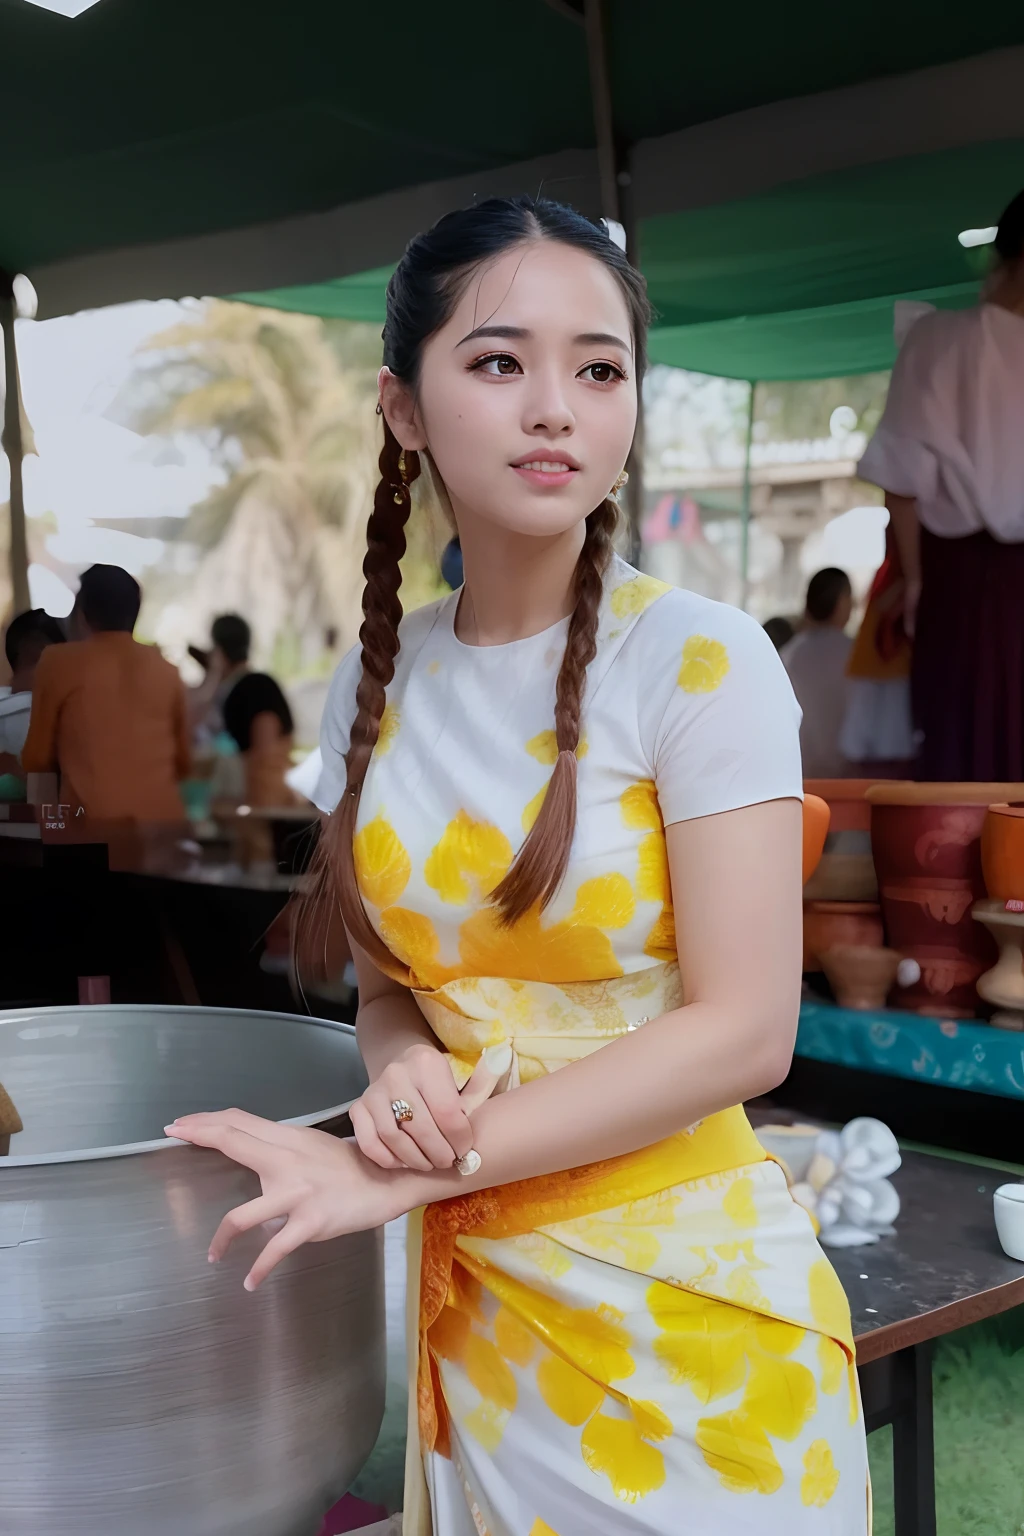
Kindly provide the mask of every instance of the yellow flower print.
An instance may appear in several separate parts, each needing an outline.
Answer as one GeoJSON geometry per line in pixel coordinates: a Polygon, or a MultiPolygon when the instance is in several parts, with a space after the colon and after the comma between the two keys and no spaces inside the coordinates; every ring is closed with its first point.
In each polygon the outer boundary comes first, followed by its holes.
{"type": "Polygon", "coordinates": [[[671,589],[668,585],[650,576],[641,574],[623,583],[612,591],[610,598],[610,608],[616,618],[622,619],[643,613],[651,604],[671,589]]]}
{"type": "Polygon", "coordinates": [[[473,1331],[470,1316],[451,1305],[446,1305],[429,1329],[429,1344],[433,1353],[460,1366],[482,1400],[463,1420],[465,1427],[490,1453],[497,1449],[509,1418],[517,1403],[518,1391],[514,1376],[494,1342],[473,1331]]]}
{"type": "Polygon", "coordinates": [[[821,1335],[818,1341],[818,1357],[821,1374],[821,1390],[828,1395],[834,1395],[839,1391],[846,1377],[847,1358],[844,1350],[834,1339],[821,1335]]]}
{"type": "Polygon", "coordinates": [[[379,757],[387,754],[391,749],[398,734],[400,723],[400,712],[397,706],[386,704],[379,724],[378,737],[374,750],[375,755],[379,757]]]}
{"type": "Polygon", "coordinates": [[[501,1307],[495,1316],[493,1328],[496,1344],[501,1355],[510,1362],[524,1368],[530,1364],[538,1348],[538,1342],[535,1336],[523,1322],[505,1307],[501,1307]]]}
{"type": "Polygon", "coordinates": [[[584,1461],[592,1471],[606,1475],[617,1498],[631,1504],[664,1486],[666,1477],[663,1454],[645,1439],[640,1428],[632,1417],[613,1417],[599,1412],[594,1415],[584,1429],[581,1438],[581,1447],[584,1461]]]}
{"type": "Polygon", "coordinates": [[[543,1520],[538,1517],[531,1527],[530,1536],[558,1536],[558,1533],[543,1520]]]}
{"type": "Polygon", "coordinates": [[[798,1362],[760,1354],[752,1359],[750,1374],[742,1405],[745,1412],[775,1438],[793,1441],[814,1413],[817,1403],[817,1390],[812,1372],[798,1362]]]}
{"type": "Polygon", "coordinates": [[[653,958],[668,962],[677,960],[677,949],[669,865],[662,818],[654,780],[644,780],[629,786],[620,798],[620,809],[624,824],[631,829],[648,829],[648,835],[642,838],[638,848],[637,893],[641,901],[656,901],[662,903],[662,910],[645,942],[644,952],[653,958]]]}
{"type": "Polygon", "coordinates": [[[466,905],[473,899],[478,901],[489,895],[500,882],[512,862],[513,850],[504,833],[492,823],[474,820],[464,809],[447,826],[425,863],[424,875],[427,884],[440,895],[442,901],[455,905],[466,905]]]}
{"type": "Polygon", "coordinates": [[[463,1426],[478,1442],[488,1454],[493,1455],[499,1447],[510,1416],[509,1411],[500,1409],[494,1404],[484,1401],[463,1418],[463,1426]]]}
{"type": "Polygon", "coordinates": [[[547,1407],[563,1422],[572,1427],[579,1427],[588,1421],[604,1401],[605,1392],[603,1387],[559,1355],[547,1350],[537,1369],[537,1382],[540,1393],[547,1407]]]}
{"type": "Polygon", "coordinates": [[[569,917],[545,927],[540,914],[535,907],[510,928],[503,925],[493,907],[483,907],[464,922],[460,930],[460,954],[464,975],[505,977],[554,983],[604,980],[624,974],[604,930],[624,927],[632,918],[636,903],[626,877],[615,874],[584,881],[578,889],[576,903],[569,917]]]}
{"type": "Polygon", "coordinates": [[[464,974],[460,968],[444,966],[439,960],[440,943],[436,930],[428,917],[416,912],[395,906],[381,912],[378,922],[381,938],[393,955],[408,968],[412,975],[412,985],[419,990],[434,990],[464,974]]]}
{"type": "Polygon", "coordinates": [[[747,1177],[740,1177],[731,1183],[723,1199],[722,1207],[725,1213],[736,1225],[749,1228],[757,1227],[759,1220],[756,1205],[753,1198],[754,1186],[753,1181],[747,1177]]]}
{"type": "Polygon", "coordinates": [[[805,1474],[801,1480],[801,1496],[804,1506],[823,1507],[831,1500],[838,1486],[840,1475],[835,1465],[830,1447],[826,1441],[819,1439],[811,1444],[803,1459],[805,1474]]]}
{"type": "Polygon", "coordinates": [[[441,662],[435,659],[428,664],[427,669],[428,674],[432,676],[438,675],[441,669],[441,662]]]}
{"type": "Polygon", "coordinates": [[[741,1409],[715,1417],[698,1420],[696,1440],[707,1464],[715,1471],[724,1487],[731,1492],[772,1494],[783,1485],[784,1475],[762,1425],[741,1409]]]}
{"type": "Polygon", "coordinates": [[[693,635],[685,643],[682,653],[682,663],[677,682],[684,692],[693,694],[713,692],[720,686],[730,669],[727,649],[721,642],[701,635],[693,635]]]}
{"type": "MultiPolygon", "coordinates": [[[[552,728],[537,734],[526,743],[526,751],[542,765],[553,767],[558,757],[558,750],[556,734],[552,728]]],[[[584,734],[580,741],[575,754],[578,760],[586,756],[589,750],[589,745],[584,734]]]]}
{"type": "Polygon", "coordinates": [[[367,903],[379,909],[395,904],[404,891],[411,875],[411,863],[408,853],[391,825],[381,814],[358,831],[353,841],[353,853],[356,876],[361,894],[367,903]]]}
{"type": "Polygon", "coordinates": [[[630,785],[620,797],[620,808],[624,824],[631,829],[660,831],[664,828],[654,780],[643,780],[630,785]]]}
{"type": "Polygon", "coordinates": [[[576,1237],[590,1249],[615,1264],[639,1274],[649,1272],[661,1254],[661,1241],[657,1233],[671,1231],[675,1210],[681,1198],[667,1191],[636,1200],[615,1212],[572,1219],[559,1225],[567,1235],[576,1237]]]}
{"type": "Polygon", "coordinates": [[[647,1305],[661,1333],[654,1342],[654,1352],[674,1384],[688,1384],[699,1402],[706,1405],[739,1389],[745,1381],[747,1372],[746,1341],[749,1314],[739,1307],[696,1295],[660,1281],[654,1281],[647,1291],[647,1305]]]}

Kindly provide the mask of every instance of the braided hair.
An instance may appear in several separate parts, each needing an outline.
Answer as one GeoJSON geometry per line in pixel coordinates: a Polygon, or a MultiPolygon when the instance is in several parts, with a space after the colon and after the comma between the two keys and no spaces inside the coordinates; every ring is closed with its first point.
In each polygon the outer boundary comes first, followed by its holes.
{"type": "MultiPolygon", "coordinates": [[[[524,198],[493,198],[446,216],[410,243],[388,286],[383,361],[393,374],[411,386],[416,385],[424,343],[448,320],[474,271],[506,250],[529,241],[549,238],[582,250],[607,266],[619,282],[630,314],[637,381],[642,379],[649,309],[644,280],[601,226],[556,201],[524,198]]],[[[378,735],[399,648],[401,562],[410,507],[410,485],[419,473],[418,455],[402,452],[385,418],[378,485],[369,522],[360,639],[362,668],[346,761],[346,788],[316,853],[313,892],[304,904],[323,916],[337,902],[350,936],[393,975],[396,962],[369,923],[355,874],[353,845],[360,795],[378,735]]],[[[599,608],[618,515],[615,501],[607,499],[586,518],[586,535],[574,574],[574,603],[556,689],[555,724],[557,759],[540,811],[514,862],[490,898],[504,924],[513,924],[535,905],[543,910],[556,894],[568,866],[576,821],[577,760],[587,668],[595,655],[599,608]]]]}

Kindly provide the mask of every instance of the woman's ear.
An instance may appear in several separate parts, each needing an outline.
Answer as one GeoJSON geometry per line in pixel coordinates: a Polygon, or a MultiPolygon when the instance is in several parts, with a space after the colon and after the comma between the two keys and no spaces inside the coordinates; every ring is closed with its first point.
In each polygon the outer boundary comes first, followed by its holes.
{"type": "Polygon", "coordinates": [[[378,376],[378,386],[379,402],[384,415],[395,437],[404,450],[420,450],[426,447],[426,440],[412,390],[385,366],[380,369],[378,376]]]}

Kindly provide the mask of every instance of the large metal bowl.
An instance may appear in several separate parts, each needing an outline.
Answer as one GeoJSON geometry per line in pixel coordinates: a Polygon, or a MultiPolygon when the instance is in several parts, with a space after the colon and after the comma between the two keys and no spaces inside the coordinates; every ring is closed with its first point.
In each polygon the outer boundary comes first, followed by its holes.
{"type": "Polygon", "coordinates": [[[16,1536],[314,1536],[324,1510],[344,1492],[374,1445],[384,1405],[383,1237],[377,1231],[309,1246],[287,1259],[254,1296],[241,1283],[265,1236],[253,1233],[219,1266],[207,1263],[207,1245],[224,1211],[259,1193],[255,1177],[217,1154],[165,1141],[161,1128],[180,1113],[234,1105],[270,1118],[306,1124],[329,1123],[366,1083],[350,1027],[296,1016],[200,1008],[93,1007],[0,1013],[0,1074],[26,1125],[0,1163],[0,1531],[16,1536]]]}

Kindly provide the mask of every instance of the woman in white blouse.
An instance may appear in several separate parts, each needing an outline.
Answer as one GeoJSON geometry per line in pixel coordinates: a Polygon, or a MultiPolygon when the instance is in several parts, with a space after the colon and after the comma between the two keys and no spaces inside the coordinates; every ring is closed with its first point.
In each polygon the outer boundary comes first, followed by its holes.
{"type": "Polygon", "coordinates": [[[914,638],[913,695],[915,723],[922,737],[916,777],[927,780],[1024,780],[1024,191],[1003,212],[995,242],[996,262],[979,306],[959,312],[937,311],[916,322],[903,345],[893,373],[885,415],[859,467],[860,476],[883,489],[906,582],[904,625],[914,638]]]}

